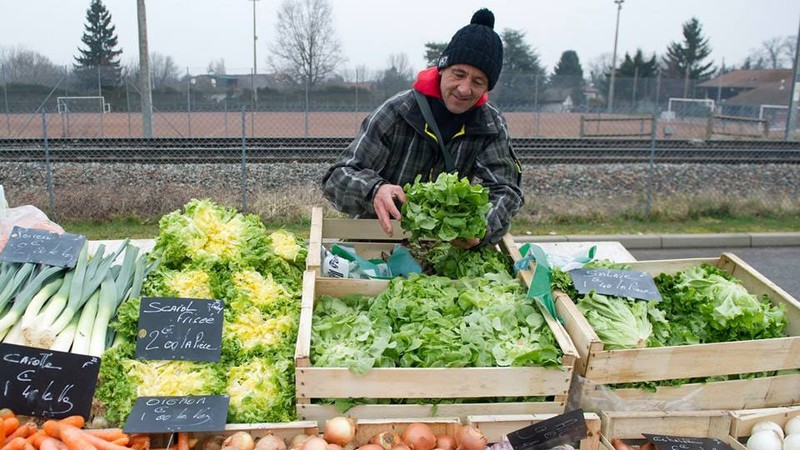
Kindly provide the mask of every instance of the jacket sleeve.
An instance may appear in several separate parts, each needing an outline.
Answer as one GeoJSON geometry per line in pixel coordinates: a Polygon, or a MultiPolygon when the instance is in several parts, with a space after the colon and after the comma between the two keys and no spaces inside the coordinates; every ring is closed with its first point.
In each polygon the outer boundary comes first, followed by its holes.
{"type": "Polygon", "coordinates": [[[509,231],[512,217],[516,214],[524,203],[524,198],[521,186],[521,167],[513,150],[505,119],[497,111],[496,120],[499,132],[478,155],[475,162],[476,175],[489,191],[489,197],[492,207],[487,216],[487,232],[481,244],[496,244],[509,231]]]}
{"type": "Polygon", "coordinates": [[[391,107],[385,103],[363,121],[358,134],[329,169],[323,178],[321,184],[322,194],[337,210],[351,215],[366,216],[374,216],[374,209],[372,204],[373,192],[379,185],[385,182],[380,173],[388,160],[389,148],[383,141],[384,129],[391,124],[396,115],[391,107]]]}

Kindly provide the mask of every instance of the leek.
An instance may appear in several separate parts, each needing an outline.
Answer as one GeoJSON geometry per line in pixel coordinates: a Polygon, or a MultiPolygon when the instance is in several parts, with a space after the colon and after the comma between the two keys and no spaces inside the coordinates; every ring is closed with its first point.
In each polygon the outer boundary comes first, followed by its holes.
{"type": "Polygon", "coordinates": [[[0,291],[0,310],[20,291],[20,289],[24,286],[36,267],[36,264],[32,263],[26,263],[19,265],[12,263],[10,267],[0,276],[0,280],[3,284],[3,288],[0,291]],[[12,267],[16,265],[16,269],[12,267]]]}
{"type": "Polygon", "coordinates": [[[24,345],[39,346],[34,342],[28,338],[29,333],[25,333],[26,330],[33,326],[40,311],[48,300],[58,292],[63,282],[65,277],[56,277],[47,283],[35,294],[25,310],[20,321],[21,338],[24,345]]]}
{"type": "Polygon", "coordinates": [[[33,321],[23,326],[23,333],[25,341],[36,347],[49,348],[53,345],[53,340],[56,334],[49,332],[54,323],[66,306],[70,289],[74,275],[74,270],[68,270],[64,276],[60,287],[56,293],[50,298],[33,321]]]}
{"type": "Polygon", "coordinates": [[[100,290],[98,289],[91,295],[84,305],[81,311],[72,345],[71,353],[89,355],[90,342],[92,330],[96,317],[99,306],[100,290]]]}
{"type": "Polygon", "coordinates": [[[88,345],[88,354],[94,356],[101,356],[106,347],[106,337],[110,320],[114,315],[118,305],[117,286],[110,274],[103,280],[99,290],[99,296],[97,309],[95,318],[91,326],[90,339],[88,345]]]}
{"type": "Polygon", "coordinates": [[[64,352],[70,352],[76,331],[78,326],[79,316],[75,315],[65,328],[60,332],[52,342],[52,344],[49,349],[64,352]]]}
{"type": "Polygon", "coordinates": [[[35,275],[15,297],[14,302],[11,308],[0,320],[0,333],[6,333],[13,325],[17,323],[25,310],[37,292],[41,290],[44,283],[48,282],[51,277],[64,269],[60,267],[47,266],[35,275]]]}

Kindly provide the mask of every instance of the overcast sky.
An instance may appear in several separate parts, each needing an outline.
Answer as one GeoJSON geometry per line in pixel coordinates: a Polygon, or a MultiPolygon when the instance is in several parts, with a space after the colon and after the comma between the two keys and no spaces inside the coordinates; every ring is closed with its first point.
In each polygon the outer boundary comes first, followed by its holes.
{"type": "MultiPolygon", "coordinates": [[[[346,58],[338,72],[347,73],[362,65],[373,71],[385,68],[389,55],[405,53],[414,71],[424,68],[424,43],[448,41],[458,28],[468,23],[473,12],[483,6],[491,8],[496,16],[495,30],[507,28],[523,31],[528,41],[550,73],[564,50],[576,50],[587,74],[588,65],[602,55],[612,53],[617,8],[613,0],[331,0],[333,24],[346,58]]],[[[647,54],[663,54],[669,42],[681,40],[681,25],[693,16],[698,18],[713,50],[712,57],[717,65],[723,57],[727,65],[740,64],[749,53],[767,39],[797,35],[800,21],[800,0],[624,0],[620,15],[618,56],[640,48],[647,54]]],[[[228,73],[249,73],[253,65],[253,4],[251,0],[147,0],[147,14],[150,51],[170,55],[181,68],[195,74],[204,72],[210,61],[223,58],[228,73]]],[[[0,0],[0,46],[9,47],[23,46],[47,56],[58,65],[71,64],[81,42],[89,0],[0,0]]],[[[138,59],[136,0],[103,0],[112,16],[123,53],[122,62],[127,64],[138,59]]],[[[268,70],[266,59],[268,44],[274,41],[275,19],[281,0],[258,0],[256,4],[257,62],[259,74],[268,70]]]]}

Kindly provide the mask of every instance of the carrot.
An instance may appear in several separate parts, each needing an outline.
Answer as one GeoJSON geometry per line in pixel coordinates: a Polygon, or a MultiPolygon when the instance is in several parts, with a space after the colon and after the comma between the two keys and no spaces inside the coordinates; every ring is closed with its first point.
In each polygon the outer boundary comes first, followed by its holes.
{"type": "Polygon", "coordinates": [[[59,430],[57,421],[52,419],[44,422],[42,426],[42,430],[49,436],[58,439],[60,438],[59,430]]]}
{"type": "Polygon", "coordinates": [[[45,437],[42,441],[38,448],[41,450],[69,450],[66,444],[57,439],[50,437],[45,437]]]}
{"type": "Polygon", "coordinates": [[[24,450],[24,447],[27,442],[25,438],[21,437],[16,437],[6,442],[6,443],[0,450],[24,450]]]}
{"type": "Polygon", "coordinates": [[[40,445],[42,440],[49,436],[42,430],[38,430],[26,438],[27,442],[38,448],[40,445]]]}
{"type": "Polygon", "coordinates": [[[107,441],[114,441],[120,438],[129,436],[120,428],[106,428],[102,429],[86,429],[82,431],[107,441]]]}
{"type": "Polygon", "coordinates": [[[29,421],[17,427],[12,433],[6,435],[7,441],[12,440],[17,437],[26,438],[37,431],[37,427],[34,421],[29,421]]]}
{"type": "Polygon", "coordinates": [[[20,423],[17,417],[12,415],[7,417],[3,419],[3,427],[5,436],[9,436],[12,433],[19,427],[20,423]]]}
{"type": "Polygon", "coordinates": [[[58,420],[59,423],[66,423],[71,425],[77,428],[83,428],[85,424],[85,419],[80,415],[73,415],[58,420]]]}
{"type": "Polygon", "coordinates": [[[79,430],[83,435],[85,441],[95,446],[99,450],[128,450],[128,447],[104,440],[91,434],[87,433],[83,430],[79,430]]]}
{"type": "Polygon", "coordinates": [[[59,435],[59,439],[67,445],[70,450],[98,450],[96,446],[89,442],[86,438],[87,435],[83,433],[80,429],[66,423],[57,423],[57,432],[59,435]]]}
{"type": "Polygon", "coordinates": [[[178,435],[178,441],[177,450],[190,450],[189,443],[189,436],[187,432],[179,432],[178,435]]]}
{"type": "Polygon", "coordinates": [[[7,408],[3,408],[1,409],[0,410],[0,419],[4,419],[10,417],[15,416],[14,412],[11,409],[7,408]]]}
{"type": "Polygon", "coordinates": [[[23,450],[37,450],[37,448],[35,447],[30,443],[26,441],[26,442],[23,447],[23,450]]]}
{"type": "Polygon", "coordinates": [[[108,442],[127,447],[130,443],[130,438],[127,436],[123,436],[121,437],[108,442]]]}
{"type": "Polygon", "coordinates": [[[150,450],[150,438],[149,434],[143,433],[130,434],[130,448],[137,450],[150,450]]]}

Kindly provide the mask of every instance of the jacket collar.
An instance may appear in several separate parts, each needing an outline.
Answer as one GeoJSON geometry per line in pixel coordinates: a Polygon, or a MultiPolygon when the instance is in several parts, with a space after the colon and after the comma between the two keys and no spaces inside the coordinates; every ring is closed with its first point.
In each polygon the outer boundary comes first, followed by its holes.
{"type": "MultiPolygon", "coordinates": [[[[434,66],[423,70],[418,73],[417,80],[413,83],[413,88],[425,95],[435,98],[442,99],[440,84],[441,76],[438,68],[434,66]]],[[[484,93],[478,100],[473,107],[480,107],[488,101],[488,93],[484,93]]]]}

